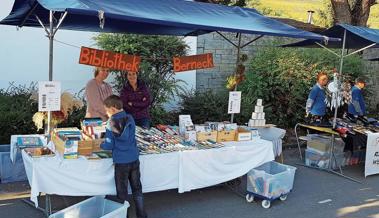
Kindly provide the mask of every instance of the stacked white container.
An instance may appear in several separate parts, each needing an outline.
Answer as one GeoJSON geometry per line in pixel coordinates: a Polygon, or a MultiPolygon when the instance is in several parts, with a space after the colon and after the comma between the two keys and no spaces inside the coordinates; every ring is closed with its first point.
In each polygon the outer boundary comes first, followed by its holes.
{"type": "Polygon", "coordinates": [[[264,107],[262,104],[262,99],[258,99],[254,109],[254,111],[250,120],[248,125],[251,127],[261,126],[265,126],[266,124],[264,109],[264,107]]]}

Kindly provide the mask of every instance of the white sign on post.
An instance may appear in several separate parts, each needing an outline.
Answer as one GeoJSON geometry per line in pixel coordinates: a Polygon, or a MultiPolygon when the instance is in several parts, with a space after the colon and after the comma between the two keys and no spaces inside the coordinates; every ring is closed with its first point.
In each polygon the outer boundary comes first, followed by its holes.
{"type": "Polygon", "coordinates": [[[241,101],[241,91],[232,91],[234,92],[229,92],[229,99],[228,110],[228,114],[233,114],[240,113],[241,101]]]}
{"type": "Polygon", "coordinates": [[[38,105],[39,111],[60,111],[61,109],[61,83],[57,81],[39,81],[39,85],[38,94],[39,92],[38,101],[38,105]]]}
{"type": "Polygon", "coordinates": [[[370,176],[368,175],[378,174],[379,172],[379,133],[370,133],[372,132],[368,133],[367,142],[366,158],[365,163],[365,177],[370,176]]]}

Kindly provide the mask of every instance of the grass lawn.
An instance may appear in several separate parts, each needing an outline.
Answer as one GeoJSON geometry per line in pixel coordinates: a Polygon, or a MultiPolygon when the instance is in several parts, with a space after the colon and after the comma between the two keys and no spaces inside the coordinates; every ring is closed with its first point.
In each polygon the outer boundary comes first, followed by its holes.
{"type": "MultiPolygon", "coordinates": [[[[260,5],[257,9],[261,12],[264,8],[273,10],[270,14],[274,14],[276,16],[286,18],[290,18],[301,21],[306,22],[307,20],[307,11],[312,10],[316,12],[314,15],[315,23],[319,25],[323,23],[321,19],[318,15],[318,11],[325,8],[323,0],[260,0],[260,5]]],[[[371,10],[370,17],[368,23],[370,27],[379,29],[379,4],[372,7],[371,10]]]]}

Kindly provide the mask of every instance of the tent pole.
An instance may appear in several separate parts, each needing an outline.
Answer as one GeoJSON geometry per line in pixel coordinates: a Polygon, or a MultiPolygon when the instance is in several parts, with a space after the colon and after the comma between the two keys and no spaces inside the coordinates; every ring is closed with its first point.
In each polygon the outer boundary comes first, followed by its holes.
{"type": "Polygon", "coordinates": [[[367,49],[376,45],[376,43],[374,43],[370,45],[355,51],[351,53],[344,56],[344,57],[348,57],[349,56],[357,53],[367,49]]]}
{"type": "Polygon", "coordinates": [[[332,50],[321,44],[317,42],[314,43],[321,47],[327,50],[328,52],[332,53],[337,56],[339,57],[341,56],[332,50]]]}
{"type": "MultiPolygon", "coordinates": [[[[49,42],[49,81],[53,81],[53,42],[54,38],[53,15],[53,11],[50,10],[49,13],[49,30],[48,34],[49,42]]],[[[50,134],[51,126],[51,111],[48,111],[48,120],[47,133],[50,134]]]]}
{"type": "MultiPolygon", "coordinates": [[[[339,75],[337,77],[337,81],[336,81],[338,86],[339,86],[338,80],[339,76],[341,79],[342,75],[343,68],[344,56],[346,44],[346,28],[344,31],[343,40],[342,49],[340,59],[339,75]]],[[[336,126],[336,123],[338,108],[336,104],[335,110],[333,122],[333,128],[337,127],[336,126]]],[[[337,88],[337,96],[339,95],[340,87],[337,88]]]]}
{"type": "Polygon", "coordinates": [[[53,13],[54,12],[50,11],[49,18],[50,27],[49,32],[49,37],[48,35],[49,41],[49,81],[52,81],[53,79],[53,43],[54,37],[53,20],[53,13]]]}
{"type": "MultiPolygon", "coordinates": [[[[237,73],[238,66],[240,63],[240,56],[241,46],[241,42],[242,34],[240,33],[238,33],[238,40],[237,53],[236,68],[235,75],[236,77],[237,73]]],[[[232,113],[231,116],[231,123],[233,123],[234,119],[234,113],[232,113]]],[[[237,89],[237,84],[234,89],[235,92],[237,89]]]]}

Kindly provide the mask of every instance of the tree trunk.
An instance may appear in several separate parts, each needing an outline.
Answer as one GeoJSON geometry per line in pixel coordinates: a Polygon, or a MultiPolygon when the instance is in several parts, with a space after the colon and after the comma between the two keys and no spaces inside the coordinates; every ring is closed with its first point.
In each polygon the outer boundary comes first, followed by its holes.
{"type": "Polygon", "coordinates": [[[331,0],[331,3],[333,11],[333,19],[335,24],[342,23],[352,24],[351,23],[352,19],[350,6],[348,0],[331,0]]]}
{"type": "Polygon", "coordinates": [[[354,5],[353,7],[352,14],[352,24],[358,26],[367,26],[367,22],[369,17],[370,11],[370,7],[377,3],[376,2],[375,0],[357,0],[354,5]]]}
{"type": "Polygon", "coordinates": [[[367,26],[367,22],[369,17],[370,11],[370,7],[376,4],[376,0],[355,0],[354,4],[352,6],[350,5],[348,0],[331,0],[331,3],[333,11],[333,16],[334,22],[335,24],[340,23],[345,23],[354,25],[359,26],[367,26]]]}

